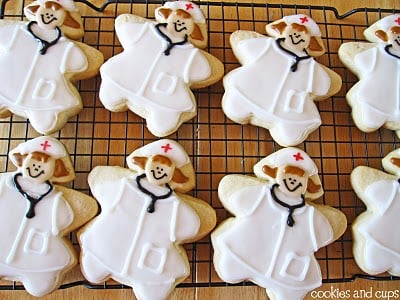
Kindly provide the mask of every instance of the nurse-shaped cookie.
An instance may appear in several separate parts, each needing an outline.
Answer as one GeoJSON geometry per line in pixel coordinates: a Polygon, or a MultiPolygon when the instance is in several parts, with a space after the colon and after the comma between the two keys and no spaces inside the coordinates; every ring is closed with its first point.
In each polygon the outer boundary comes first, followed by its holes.
{"type": "Polygon", "coordinates": [[[152,134],[161,137],[166,136],[176,131],[182,123],[194,117],[197,113],[195,97],[190,88],[199,88],[209,86],[222,78],[224,69],[222,64],[217,58],[202,50],[207,44],[207,34],[206,21],[202,12],[196,4],[188,1],[170,1],[155,10],[156,22],[134,15],[126,14],[118,16],[115,22],[115,29],[124,51],[108,60],[101,68],[102,82],[100,88],[100,100],[106,108],[114,112],[130,110],[146,119],[147,127],[152,134]]]}
{"type": "Polygon", "coordinates": [[[341,79],[338,74],[317,62],[313,57],[321,55],[326,51],[322,42],[320,29],[313,19],[305,15],[300,14],[285,17],[266,26],[268,37],[255,32],[239,30],[232,33],[230,40],[233,51],[242,66],[228,73],[224,78],[225,91],[222,102],[222,107],[226,115],[235,122],[242,124],[251,124],[268,129],[274,140],[282,146],[292,146],[297,145],[304,141],[310,133],[320,126],[321,120],[318,110],[314,102],[324,99],[338,92],[341,86],[341,79]]]}
{"type": "Polygon", "coordinates": [[[42,296],[55,290],[62,282],[64,275],[78,263],[77,254],[68,238],[68,234],[88,221],[97,213],[97,204],[94,199],[84,194],[55,184],[70,182],[76,176],[68,153],[63,145],[57,139],[47,136],[42,136],[20,144],[9,153],[10,160],[18,168],[16,172],[0,173],[0,217],[1,221],[0,232],[1,245],[0,250],[0,277],[10,280],[21,281],[27,291],[34,296],[42,296]]]}
{"type": "Polygon", "coordinates": [[[383,167],[386,172],[368,167],[364,166],[359,166],[354,169],[351,174],[351,183],[353,188],[357,195],[366,206],[366,210],[359,215],[354,221],[352,225],[353,235],[353,254],[356,262],[363,271],[371,275],[387,272],[395,276],[400,276],[400,236],[397,230],[400,225],[399,215],[400,213],[400,149],[396,149],[387,155],[382,161],[383,167]]]}
{"type": "Polygon", "coordinates": [[[221,181],[218,188],[218,195],[223,205],[234,217],[226,219],[211,235],[214,251],[214,266],[220,278],[229,283],[236,283],[249,280],[266,289],[268,296],[274,300],[302,299],[308,292],[321,285],[322,281],[320,268],[314,254],[318,249],[331,243],[342,235],[347,225],[345,215],[338,210],[328,206],[313,204],[312,201],[320,197],[323,192],[316,165],[304,151],[292,147],[282,149],[264,158],[254,166],[254,172],[257,178],[243,175],[227,175],[221,181]]]}
{"type": "Polygon", "coordinates": [[[103,56],[99,51],[85,44],[69,40],[81,38],[83,34],[82,22],[78,9],[72,0],[53,1],[49,0],[39,0],[25,7],[24,11],[29,21],[1,20],[0,25],[0,88],[0,117],[4,118],[14,114],[29,119],[32,126],[38,133],[49,134],[62,128],[69,118],[77,114],[82,108],[80,95],[73,83],[78,80],[95,76],[103,62],[103,56]]]}
{"type": "Polygon", "coordinates": [[[371,132],[383,127],[396,131],[399,137],[400,120],[400,14],[395,14],[387,16],[376,22],[364,31],[364,36],[371,43],[363,42],[351,42],[342,44],[338,53],[340,58],[344,65],[352,71],[360,79],[347,93],[346,98],[349,104],[352,108],[352,117],[357,127],[364,132],[371,132]]]}
{"type": "Polygon", "coordinates": [[[78,236],[81,247],[81,268],[84,275],[90,282],[99,283],[111,278],[132,287],[133,291],[138,299],[166,299],[173,289],[189,275],[190,269],[187,256],[182,244],[200,239],[212,230],[216,222],[215,212],[205,201],[183,194],[193,189],[195,180],[193,167],[184,149],[175,141],[163,139],[146,145],[132,152],[127,159],[129,169],[115,166],[97,166],[90,172],[88,180],[92,193],[101,205],[101,214],[79,232],[78,236]]]}

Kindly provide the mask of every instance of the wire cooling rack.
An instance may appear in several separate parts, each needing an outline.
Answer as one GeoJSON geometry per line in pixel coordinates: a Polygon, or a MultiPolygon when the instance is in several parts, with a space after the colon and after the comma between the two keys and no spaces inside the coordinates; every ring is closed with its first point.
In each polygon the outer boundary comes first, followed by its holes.
{"type": "MultiPolygon", "coordinates": [[[[306,141],[298,146],[306,151],[318,165],[325,192],[320,202],[339,208],[346,214],[349,225],[365,208],[352,191],[349,179],[350,173],[356,165],[366,165],[380,169],[382,157],[399,146],[399,140],[392,131],[382,129],[376,132],[367,134],[360,132],[353,124],[345,97],[346,91],[356,82],[356,78],[342,66],[338,58],[337,51],[342,42],[363,41],[363,30],[377,20],[396,11],[381,9],[356,9],[341,15],[333,7],[211,2],[203,1],[198,3],[207,17],[209,33],[208,51],[223,61],[227,72],[239,66],[229,46],[229,35],[237,29],[253,30],[264,34],[265,24],[286,15],[304,13],[310,15],[320,26],[327,53],[317,60],[343,76],[343,87],[338,94],[318,104],[323,123],[321,127],[310,135],[306,141]]],[[[220,180],[226,174],[252,174],[253,165],[267,155],[280,148],[272,139],[267,130],[247,125],[243,126],[233,123],[224,116],[220,104],[223,91],[222,83],[217,83],[210,87],[195,91],[198,105],[198,115],[169,137],[180,142],[190,155],[196,171],[197,185],[193,195],[209,202],[216,209],[219,222],[228,217],[217,197],[217,187],[220,180]]],[[[80,114],[70,120],[64,128],[55,135],[66,145],[74,162],[77,178],[70,186],[88,194],[87,174],[97,165],[114,165],[125,166],[125,158],[135,149],[156,139],[147,130],[143,119],[130,112],[112,113],[104,109],[98,98],[100,76],[93,79],[79,82],[84,108],[80,114]]],[[[109,1],[98,6],[85,1],[77,1],[83,16],[85,31],[84,42],[102,51],[106,59],[122,51],[114,29],[114,18],[122,13],[131,13],[153,19],[155,8],[161,5],[161,1],[109,1]]],[[[342,238],[319,251],[316,255],[320,264],[324,283],[351,281],[358,277],[384,280],[398,279],[385,274],[381,276],[366,276],[356,265],[353,259],[351,233],[349,227],[342,238]]],[[[194,287],[226,285],[217,277],[212,264],[212,249],[208,236],[197,243],[186,245],[191,266],[191,276],[178,286],[194,287]]],[[[0,121],[0,172],[15,171],[6,154],[18,144],[38,135],[26,120],[15,116],[0,121]]],[[[22,20],[25,2],[18,0],[3,0],[0,9],[0,18],[22,20]]],[[[77,285],[85,285],[92,288],[125,288],[120,284],[110,281],[102,285],[92,285],[86,282],[76,267],[66,278],[61,288],[66,288],[77,285]]],[[[0,289],[24,289],[19,283],[0,281],[0,289]]],[[[72,235],[71,239],[79,251],[76,237],[72,235]]]]}

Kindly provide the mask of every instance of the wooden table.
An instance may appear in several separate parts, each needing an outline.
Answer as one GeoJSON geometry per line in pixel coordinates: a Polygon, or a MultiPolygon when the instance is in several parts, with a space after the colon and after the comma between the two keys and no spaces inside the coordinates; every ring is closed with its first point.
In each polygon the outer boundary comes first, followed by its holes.
{"type": "MultiPolygon", "coordinates": [[[[399,0],[363,1],[313,0],[312,7],[303,9],[302,5],[309,5],[311,1],[302,0],[290,1],[271,0],[267,4],[299,5],[299,11],[311,12],[316,21],[324,23],[323,33],[330,52],[320,59],[344,77],[344,86],[338,95],[319,105],[324,125],[302,145],[319,165],[325,188],[324,203],[343,208],[350,225],[354,217],[364,209],[351,190],[348,180],[351,169],[356,165],[367,164],[380,169],[380,158],[399,145],[393,132],[382,130],[377,133],[365,135],[357,130],[349,117],[350,111],[344,100],[346,89],[356,81],[343,67],[337,58],[337,49],[341,42],[354,38],[361,39],[367,16],[371,24],[379,17],[379,12],[356,13],[338,22],[332,11],[313,7],[315,6],[335,7],[340,16],[354,8],[375,8],[400,9],[399,0]]],[[[198,93],[199,116],[186,124],[171,137],[182,141],[184,146],[190,149],[198,175],[196,196],[208,200],[216,209],[220,221],[227,217],[216,196],[216,188],[220,178],[227,173],[251,173],[253,164],[272,151],[275,146],[268,133],[250,126],[240,126],[225,119],[219,105],[222,88],[220,83],[208,89],[203,90],[198,93]]],[[[155,139],[144,127],[142,119],[130,113],[108,113],[99,103],[96,93],[100,77],[81,83],[80,88],[84,103],[84,109],[78,117],[74,118],[56,135],[64,142],[75,160],[77,176],[73,186],[77,189],[88,192],[86,177],[91,168],[97,165],[123,165],[126,156],[144,141],[148,142],[155,139]]],[[[400,299],[400,281],[390,280],[372,280],[358,279],[348,282],[340,282],[344,277],[348,281],[352,274],[360,273],[351,257],[351,235],[349,229],[341,241],[316,254],[322,266],[325,283],[322,287],[308,294],[307,299],[350,299],[345,295],[358,296],[362,299],[400,299]]],[[[227,45],[229,33],[238,28],[256,30],[262,33],[265,25],[263,18],[267,9],[271,18],[282,13],[294,13],[298,8],[274,7],[254,8],[240,5],[226,8],[218,1],[204,2],[205,9],[210,15],[210,52],[225,61],[227,71],[238,66],[227,45]]],[[[254,286],[226,286],[217,278],[211,266],[211,253],[209,240],[205,239],[197,247],[198,254],[189,246],[189,253],[199,255],[194,257],[196,273],[172,294],[171,299],[266,299],[265,289],[254,286]]],[[[84,5],[81,6],[86,28],[85,42],[98,47],[104,53],[106,58],[121,50],[113,32],[113,20],[116,15],[130,11],[130,5],[108,5],[104,12],[96,12],[84,5]]],[[[0,171],[14,170],[6,158],[8,149],[23,140],[38,135],[22,118],[15,117],[0,124],[0,171]]],[[[89,289],[81,285],[58,290],[42,299],[135,299],[130,288],[121,288],[111,281],[112,288],[89,289]]],[[[0,299],[35,299],[22,290],[11,290],[0,291],[0,299]]],[[[23,1],[10,0],[6,7],[6,16],[20,18],[23,1]]],[[[151,17],[156,6],[134,5],[135,13],[151,17]]],[[[75,268],[66,278],[66,283],[82,280],[79,269],[75,268]]],[[[10,282],[0,281],[1,286],[8,286],[10,282]]],[[[97,0],[93,4],[99,7],[102,2],[97,0]]],[[[265,3],[256,0],[252,3],[265,3]]]]}

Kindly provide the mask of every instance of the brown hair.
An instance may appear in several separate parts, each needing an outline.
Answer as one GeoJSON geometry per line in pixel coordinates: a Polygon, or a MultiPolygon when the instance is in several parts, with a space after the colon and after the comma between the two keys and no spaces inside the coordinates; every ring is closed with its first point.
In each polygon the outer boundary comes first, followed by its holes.
{"type": "Polygon", "coordinates": [[[307,192],[308,192],[312,194],[316,193],[320,190],[322,186],[318,184],[315,184],[315,183],[311,178],[310,176],[307,183],[307,192]]]}
{"type": "Polygon", "coordinates": [[[158,162],[165,165],[169,166],[173,165],[172,164],[171,160],[167,157],[162,155],[156,155],[152,157],[152,161],[154,162],[158,162]]]}
{"type": "Polygon", "coordinates": [[[324,51],[324,49],[318,41],[314,36],[311,36],[309,44],[308,49],[312,51],[318,51],[316,52],[323,51],[324,51]]]}
{"type": "MultiPolygon", "coordinates": [[[[55,164],[53,176],[57,178],[62,177],[69,175],[69,173],[65,165],[61,159],[55,159],[55,164]]],[[[32,152],[31,157],[36,160],[38,161],[47,162],[50,156],[47,154],[41,152],[35,151],[36,152],[32,152]]],[[[28,156],[27,154],[23,155],[19,153],[15,153],[16,154],[13,154],[14,158],[17,163],[18,167],[21,167],[25,158],[28,156]]]]}
{"type": "Polygon", "coordinates": [[[308,33],[308,31],[306,27],[306,26],[296,23],[292,23],[291,25],[293,29],[297,30],[298,31],[305,32],[303,33],[308,33]]]}
{"type": "Polygon", "coordinates": [[[273,29],[279,33],[282,34],[285,29],[287,25],[286,23],[282,21],[283,22],[275,23],[277,24],[272,24],[271,27],[273,29]]]}
{"type": "Polygon", "coordinates": [[[267,165],[264,165],[262,168],[263,173],[270,177],[275,178],[276,178],[278,168],[272,168],[267,165]]]}
{"type": "Polygon", "coordinates": [[[400,158],[394,157],[393,156],[390,160],[391,163],[397,167],[400,167],[400,158]]]}
{"type": "MultiPolygon", "coordinates": [[[[191,38],[196,40],[203,41],[204,39],[203,35],[199,26],[195,23],[194,22],[194,27],[192,32],[190,36],[191,38]]],[[[167,19],[173,11],[171,9],[167,8],[160,8],[157,13],[165,19],[167,19]]],[[[175,12],[176,15],[185,19],[187,19],[192,18],[191,14],[186,11],[181,9],[177,9],[175,12]]]]}
{"type": "Polygon", "coordinates": [[[400,34],[400,26],[394,26],[390,28],[390,31],[395,34],[400,34]]]}
{"type": "Polygon", "coordinates": [[[304,176],[305,172],[304,170],[300,168],[295,166],[289,166],[291,165],[284,167],[284,173],[296,175],[301,177],[304,176]]]}
{"type": "MultiPolygon", "coordinates": [[[[174,173],[172,177],[172,180],[177,183],[184,183],[190,180],[189,179],[189,178],[185,176],[179,168],[175,168],[174,173]]],[[[162,155],[156,155],[152,157],[151,156],[152,161],[157,162],[170,166],[172,165],[172,161],[167,157],[162,155]]],[[[134,156],[132,159],[133,163],[137,165],[142,169],[144,170],[145,168],[146,163],[149,158],[148,157],[134,156]]]]}
{"type": "MultiPolygon", "coordinates": [[[[54,10],[55,11],[62,9],[66,10],[65,11],[65,18],[63,22],[63,25],[73,28],[78,29],[80,28],[80,24],[71,16],[70,12],[62,7],[59,3],[51,1],[47,1],[45,4],[45,8],[54,10]]],[[[40,5],[32,5],[34,6],[29,6],[25,9],[28,9],[32,14],[36,14],[37,10],[39,9],[40,5]]]]}
{"type": "Polygon", "coordinates": [[[388,37],[386,32],[382,30],[377,30],[375,33],[376,36],[383,41],[386,42],[388,41],[388,37]]]}

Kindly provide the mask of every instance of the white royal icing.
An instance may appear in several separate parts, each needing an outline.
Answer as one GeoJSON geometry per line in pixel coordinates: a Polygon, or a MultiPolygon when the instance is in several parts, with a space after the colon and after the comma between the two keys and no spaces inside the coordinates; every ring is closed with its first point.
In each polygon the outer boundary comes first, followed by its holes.
{"type": "MultiPolygon", "coordinates": [[[[60,192],[54,190],[37,203],[35,210],[35,215],[32,219],[25,216],[29,206],[28,201],[18,192],[13,183],[13,177],[16,173],[4,173],[0,180],[0,211],[2,222],[0,229],[0,238],[2,242],[0,249],[0,275],[19,280],[23,283],[28,292],[36,296],[40,296],[51,292],[57,283],[57,278],[63,270],[75,263],[75,259],[65,241],[59,236],[59,232],[67,227],[72,223],[74,216],[73,211],[60,192]]],[[[32,183],[19,177],[19,182],[30,195],[40,194],[45,192],[49,187],[45,184],[32,183]]]]}
{"type": "Polygon", "coordinates": [[[270,297],[277,300],[296,299],[302,299],[307,292],[321,285],[322,280],[320,268],[314,254],[318,249],[332,242],[334,238],[333,229],[327,218],[316,208],[305,201],[305,196],[310,179],[316,184],[317,169],[310,157],[304,152],[294,147],[282,149],[271,154],[255,165],[254,172],[259,179],[240,175],[228,175],[221,180],[218,189],[221,203],[234,217],[223,222],[211,235],[214,252],[214,265],[219,276],[226,282],[235,283],[246,280],[250,280],[265,288],[270,297]],[[264,184],[260,179],[264,178],[270,178],[264,184]],[[274,170],[275,174],[267,170],[274,170]]]}
{"type": "MultiPolygon", "coordinates": [[[[165,299],[173,287],[177,279],[187,276],[189,272],[187,259],[177,247],[179,242],[195,236],[199,230],[200,220],[197,214],[173,192],[168,198],[157,200],[153,214],[146,211],[152,199],[138,188],[134,172],[132,176],[116,180],[109,180],[107,176],[101,176],[101,182],[91,182],[90,188],[102,206],[102,212],[84,231],[80,236],[80,242],[82,249],[82,257],[81,266],[83,273],[88,280],[95,282],[100,282],[110,277],[122,282],[131,286],[139,299],[165,299]],[[112,205],[107,204],[112,200],[112,205]]],[[[166,194],[168,190],[164,187],[153,185],[144,177],[140,182],[143,187],[157,195],[166,194]]],[[[99,167],[106,168],[103,172],[113,172],[113,167],[99,167]]]]}
{"type": "MultiPolygon", "coordinates": [[[[390,55],[384,50],[385,44],[376,44],[376,46],[357,54],[354,59],[354,67],[359,69],[359,80],[348,92],[349,102],[361,112],[360,117],[353,119],[360,128],[366,127],[374,130],[378,129],[387,122],[400,122],[400,58],[396,58],[390,55]]],[[[400,129],[399,124],[394,130],[400,129]]]]}
{"type": "MultiPolygon", "coordinates": [[[[251,280],[266,288],[280,299],[286,299],[278,296],[282,293],[290,295],[290,299],[294,299],[321,285],[321,275],[318,263],[313,254],[317,249],[330,243],[333,239],[333,231],[327,219],[317,210],[307,204],[303,207],[295,210],[293,216],[295,223],[294,227],[289,227],[286,222],[288,214],[288,210],[273,201],[270,191],[272,185],[261,185],[253,187],[244,187],[235,193],[227,199],[221,199],[222,203],[229,206],[230,210],[236,217],[225,223],[212,233],[212,242],[216,255],[214,262],[217,272],[222,279],[232,283],[247,280],[251,280]],[[251,210],[246,210],[243,205],[252,205],[251,210]],[[243,203],[246,198],[254,200],[243,203]]],[[[285,199],[287,203],[294,199],[285,199]]],[[[284,200],[283,195],[279,197],[284,200]]]]}
{"type": "Polygon", "coordinates": [[[17,22],[13,24],[5,25],[0,27],[0,63],[2,67],[0,71],[0,80],[2,84],[0,88],[0,106],[8,109],[18,115],[29,118],[33,127],[39,132],[48,133],[60,129],[64,124],[56,126],[59,120],[57,115],[70,109],[75,110],[82,106],[80,96],[71,83],[66,80],[65,74],[79,72],[86,70],[88,63],[86,56],[79,47],[65,37],[61,37],[56,44],[50,47],[44,55],[38,53],[42,45],[28,32],[26,23],[17,22]]]}
{"type": "Polygon", "coordinates": [[[259,37],[240,41],[235,47],[235,51],[243,60],[243,66],[232,71],[224,77],[225,92],[223,98],[222,107],[226,115],[234,121],[241,123],[253,117],[262,121],[276,142],[286,146],[296,145],[305,140],[310,132],[319,127],[321,121],[319,113],[313,100],[317,96],[325,96],[330,88],[331,81],[329,76],[322,66],[312,58],[301,60],[298,64],[297,70],[293,73],[290,68],[294,62],[294,58],[283,51],[278,47],[275,39],[267,37],[259,37]]]}
{"type": "Polygon", "coordinates": [[[367,211],[357,217],[354,222],[353,229],[355,243],[360,243],[364,244],[363,250],[354,253],[356,262],[367,272],[371,274],[376,274],[388,271],[391,275],[400,276],[400,237],[396,229],[400,226],[399,214],[400,212],[400,193],[399,182],[396,180],[379,180],[366,187],[365,192],[365,199],[362,199],[367,207],[367,211]]]}
{"type": "MultiPolygon", "coordinates": [[[[164,136],[174,130],[181,122],[180,117],[183,112],[196,112],[196,102],[193,94],[190,90],[190,84],[207,79],[211,74],[211,67],[208,61],[201,51],[189,43],[174,46],[168,55],[163,54],[167,47],[167,42],[157,31],[154,23],[150,22],[135,23],[132,21],[123,23],[116,27],[117,34],[125,51],[108,60],[101,68],[102,83],[100,87],[100,99],[106,108],[112,110],[117,108],[126,103],[129,108],[142,116],[146,118],[148,129],[157,136],[164,136]],[[147,111],[146,115],[135,109],[139,107],[147,111]]],[[[119,16],[123,18],[127,16],[119,16]]]]}

